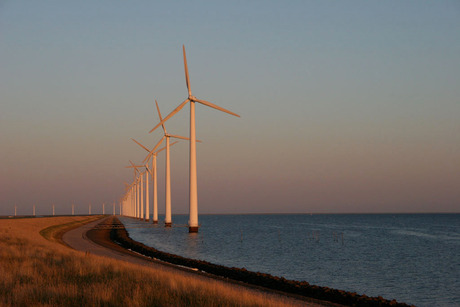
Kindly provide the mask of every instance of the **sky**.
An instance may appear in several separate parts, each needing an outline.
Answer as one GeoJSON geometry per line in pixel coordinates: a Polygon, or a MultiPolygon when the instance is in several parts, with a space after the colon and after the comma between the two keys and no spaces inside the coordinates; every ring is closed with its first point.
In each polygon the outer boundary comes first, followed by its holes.
{"type": "MultiPolygon", "coordinates": [[[[159,122],[154,103],[156,98],[164,116],[187,98],[182,53],[185,44],[193,95],[240,114],[241,119],[198,104],[196,110],[197,138],[204,141],[197,146],[198,180],[198,205],[200,214],[228,213],[353,213],[460,212],[460,5],[459,1],[217,1],[0,1],[0,215],[12,215],[16,204],[18,214],[31,214],[34,204],[38,214],[51,214],[54,203],[57,214],[69,214],[74,202],[76,213],[87,214],[89,202],[93,212],[102,212],[102,203],[113,204],[124,194],[124,182],[132,183],[133,171],[126,168],[130,160],[139,164],[147,153],[133,142],[132,137],[151,148],[162,136],[161,130],[149,131],[159,122]]],[[[171,148],[172,213],[188,213],[188,141],[181,141],[171,148]]],[[[189,110],[188,105],[165,124],[169,133],[188,136],[189,110]]],[[[159,212],[164,214],[164,152],[158,155],[159,212]]]]}

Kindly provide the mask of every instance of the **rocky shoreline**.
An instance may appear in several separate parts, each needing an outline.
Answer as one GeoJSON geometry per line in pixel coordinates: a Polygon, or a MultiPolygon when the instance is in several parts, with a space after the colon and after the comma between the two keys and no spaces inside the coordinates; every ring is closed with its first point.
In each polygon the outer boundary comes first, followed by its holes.
{"type": "Polygon", "coordinates": [[[158,259],[162,261],[177,265],[193,268],[207,273],[257,286],[316,299],[344,305],[353,306],[411,306],[404,303],[400,303],[395,300],[388,300],[381,297],[369,297],[365,295],[360,295],[354,292],[350,292],[331,288],[312,285],[305,281],[298,281],[288,280],[282,277],[273,276],[269,274],[249,271],[243,268],[231,268],[220,265],[213,264],[206,261],[191,259],[168,253],[162,252],[131,239],[123,225],[118,219],[114,218],[112,222],[114,226],[110,232],[110,238],[121,246],[146,256],[158,259]]]}

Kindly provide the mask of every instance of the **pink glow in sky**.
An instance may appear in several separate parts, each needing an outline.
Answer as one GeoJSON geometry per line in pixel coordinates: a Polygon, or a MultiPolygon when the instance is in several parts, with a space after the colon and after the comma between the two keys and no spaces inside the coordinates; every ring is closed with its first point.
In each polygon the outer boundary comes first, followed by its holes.
{"type": "MultiPolygon", "coordinates": [[[[106,1],[50,2],[2,1],[0,9],[0,215],[12,215],[16,203],[19,214],[31,214],[34,203],[38,214],[50,214],[54,203],[58,214],[69,213],[74,202],[78,213],[86,213],[91,202],[94,212],[102,212],[102,203],[113,204],[124,193],[124,181],[132,182],[132,171],[126,168],[129,159],[140,164],[146,153],[132,142],[131,137],[151,147],[162,137],[161,131],[147,132],[159,122],[153,102],[156,97],[165,116],[187,97],[182,58],[182,43],[186,46],[193,95],[240,114],[239,118],[197,105],[197,137],[204,142],[198,145],[198,197],[200,213],[255,213],[460,212],[460,6],[458,1],[354,1],[338,2],[292,1],[287,4],[276,1],[224,2],[206,1],[159,4],[147,1],[132,3],[106,1]]],[[[171,149],[173,213],[188,213],[188,143],[183,140],[171,149]]],[[[169,133],[188,135],[189,110],[187,106],[166,124],[169,133]]],[[[164,153],[158,156],[160,214],[164,212],[164,153]]]]}

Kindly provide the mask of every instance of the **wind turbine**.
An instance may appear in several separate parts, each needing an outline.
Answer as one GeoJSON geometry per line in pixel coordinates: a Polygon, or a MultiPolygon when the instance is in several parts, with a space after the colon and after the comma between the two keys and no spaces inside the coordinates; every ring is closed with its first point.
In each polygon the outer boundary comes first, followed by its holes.
{"type": "Polygon", "coordinates": [[[139,171],[140,183],[140,189],[141,211],[141,215],[140,219],[143,220],[148,221],[149,219],[150,212],[149,211],[149,183],[148,178],[151,173],[150,169],[149,169],[147,164],[143,165],[140,165],[132,166],[136,168],[144,167],[146,171],[142,172],[139,171]],[[144,194],[143,187],[144,185],[143,180],[143,176],[145,173],[145,217],[144,214],[144,205],[143,200],[144,194]]]}
{"type": "Polygon", "coordinates": [[[133,215],[133,202],[132,184],[130,185],[125,182],[125,193],[123,199],[124,199],[124,203],[123,210],[124,210],[123,215],[126,215],[132,217],[133,215]]]}
{"type": "Polygon", "coordinates": [[[150,133],[163,124],[170,118],[178,112],[190,101],[190,145],[189,182],[190,186],[189,191],[189,232],[192,233],[198,232],[199,225],[198,220],[197,186],[196,159],[196,141],[195,118],[195,103],[197,102],[207,106],[232,115],[239,117],[239,115],[216,105],[207,101],[199,99],[192,95],[188,70],[186,57],[185,46],[183,45],[184,68],[185,72],[186,84],[188,91],[188,98],[184,101],[149,132],[150,133]]]}
{"type": "MultiPolygon", "coordinates": [[[[169,227],[172,223],[171,218],[171,190],[170,167],[170,137],[186,140],[190,140],[190,138],[185,137],[171,134],[167,133],[164,123],[163,122],[162,127],[164,134],[164,138],[166,138],[166,155],[165,178],[165,212],[165,226],[169,227]]],[[[158,113],[160,121],[163,121],[162,116],[157,102],[155,99],[156,106],[158,113]]]]}
{"type": "MultiPolygon", "coordinates": [[[[143,163],[148,163],[149,159],[152,158],[152,170],[151,172],[153,188],[153,215],[152,220],[154,225],[158,223],[158,209],[157,186],[157,166],[156,159],[158,153],[166,149],[166,146],[162,148],[157,150],[157,149],[164,139],[164,136],[154,147],[152,150],[150,150],[139,142],[134,139],[131,139],[141,147],[149,153],[143,161],[143,163]]],[[[178,142],[176,141],[172,143],[171,142],[170,147],[178,142]]]]}
{"type": "Polygon", "coordinates": [[[143,191],[142,184],[143,186],[142,174],[139,170],[138,168],[142,166],[136,166],[130,159],[129,161],[131,165],[132,166],[127,166],[127,168],[134,168],[134,175],[135,177],[136,171],[139,173],[139,177],[134,181],[138,181],[135,183],[136,187],[136,193],[137,197],[136,206],[137,207],[136,212],[136,217],[137,217],[142,220],[143,218],[143,197],[142,195],[143,191]]]}
{"type": "Polygon", "coordinates": [[[132,202],[132,190],[131,185],[127,184],[129,183],[124,182],[125,186],[125,193],[123,199],[123,200],[125,204],[123,207],[123,215],[127,215],[131,216],[132,202]]]}

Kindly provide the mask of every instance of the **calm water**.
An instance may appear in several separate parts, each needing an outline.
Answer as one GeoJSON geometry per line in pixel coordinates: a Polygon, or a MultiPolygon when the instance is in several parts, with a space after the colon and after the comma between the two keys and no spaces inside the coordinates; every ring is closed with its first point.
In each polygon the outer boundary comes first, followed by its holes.
{"type": "Polygon", "coordinates": [[[312,284],[356,292],[370,296],[379,296],[421,306],[460,306],[460,214],[437,214],[357,215],[200,215],[201,228],[199,234],[189,234],[186,225],[188,217],[183,215],[173,216],[175,227],[167,229],[162,226],[155,226],[128,218],[121,219],[133,239],[163,251],[231,267],[243,267],[249,270],[262,272],[295,280],[304,280],[312,284]]]}

